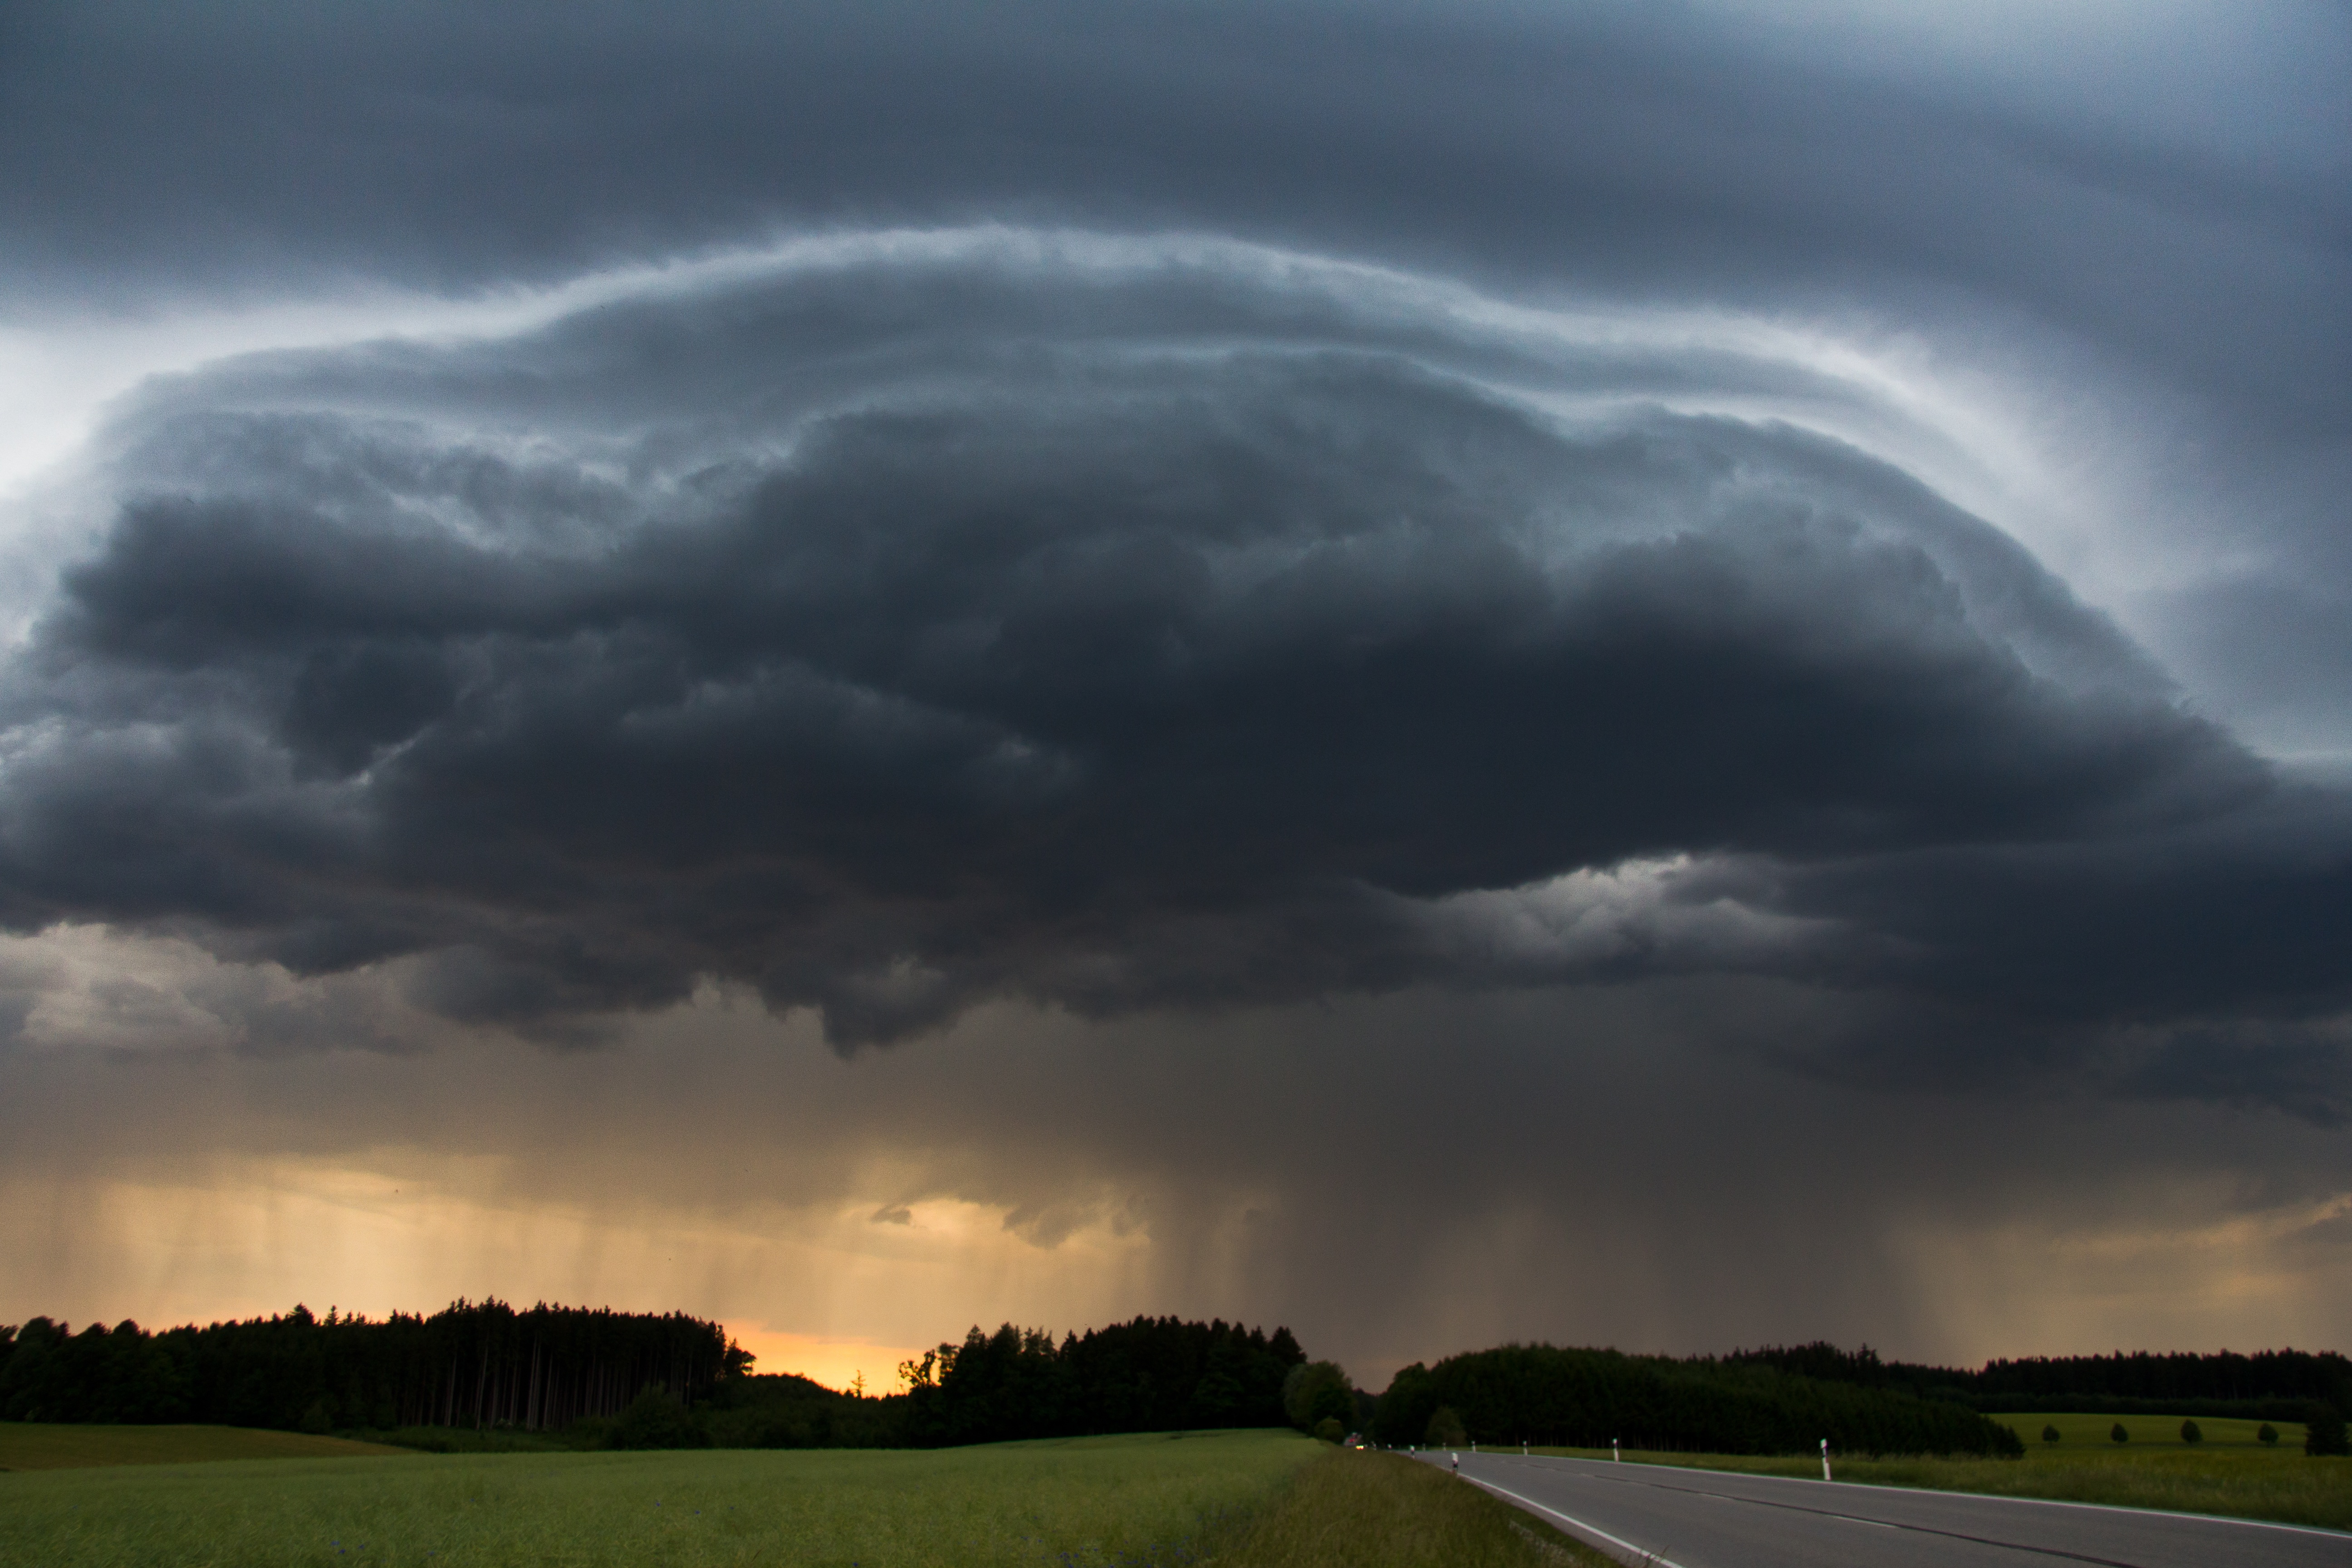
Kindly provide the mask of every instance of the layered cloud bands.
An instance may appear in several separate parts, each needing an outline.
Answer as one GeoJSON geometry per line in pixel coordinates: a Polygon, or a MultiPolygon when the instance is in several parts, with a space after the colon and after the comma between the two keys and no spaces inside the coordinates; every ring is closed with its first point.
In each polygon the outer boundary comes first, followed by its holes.
{"type": "Polygon", "coordinates": [[[1243,247],[989,232],[845,240],[651,279],[514,336],[251,357],[150,389],[111,432],[113,515],[12,660],[0,791],[0,910],[18,931],[71,921],[165,932],[305,975],[398,964],[412,1001],[447,1017],[578,1039],[614,1012],[674,1005],[708,979],[753,986],[772,1008],[814,1007],[844,1048],[937,1026],[997,996],[1106,1015],[1436,984],[1483,987],[1736,970],[1920,1000],[1925,1038],[2097,1042],[2159,1091],[2280,1100],[2334,1113],[2351,880],[2341,802],[2285,788],[2220,727],[2183,709],[2154,664],[2020,546],[1922,479],[1948,435],[1853,367],[1739,321],[1544,315],[1413,278],[1243,247]]]}

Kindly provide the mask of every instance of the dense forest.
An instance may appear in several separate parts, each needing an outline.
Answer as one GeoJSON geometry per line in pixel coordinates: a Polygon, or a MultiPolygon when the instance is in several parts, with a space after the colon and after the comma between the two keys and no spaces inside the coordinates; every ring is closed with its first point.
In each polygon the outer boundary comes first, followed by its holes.
{"type": "Polygon", "coordinates": [[[133,1322],[89,1325],[78,1333],[38,1316],[0,1340],[0,1418],[59,1422],[196,1422],[309,1430],[464,1426],[555,1430],[583,1418],[615,1417],[649,1387],[688,1404],[749,1364],[718,1325],[682,1314],[634,1314],[541,1304],[522,1312],[495,1300],[457,1303],[429,1317],[396,1313],[381,1321],[331,1312],[321,1320],[299,1305],[283,1316],[148,1332],[133,1322]]]}
{"type": "Polygon", "coordinates": [[[1142,1318],[1056,1341],[1044,1331],[1004,1325],[991,1334],[974,1327],[961,1344],[945,1343],[900,1367],[901,1392],[880,1398],[853,1399],[797,1377],[747,1377],[715,1390],[709,1420],[712,1439],[732,1447],[886,1446],[931,1447],[1034,1437],[1286,1424],[1285,1383],[1307,1359],[1287,1328],[1267,1333],[1236,1324],[1142,1318]]]}
{"type": "Polygon", "coordinates": [[[680,1314],[637,1315],[540,1305],[524,1312],[495,1300],[456,1304],[427,1318],[397,1313],[385,1320],[308,1312],[150,1333],[131,1322],[73,1331],[43,1317],[0,1334],[0,1418],[62,1422],[205,1422],[327,1432],[464,1428],[562,1434],[596,1446],[929,1447],[1021,1437],[1285,1424],[1284,1384],[1307,1360],[1291,1332],[1150,1317],[1061,1339],[1009,1325],[941,1346],[901,1368],[902,1391],[877,1398],[838,1393],[799,1376],[761,1376],[719,1325],[680,1314]]]}
{"type": "Polygon", "coordinates": [[[1767,1366],[1823,1381],[1882,1389],[1901,1389],[1988,1412],[2068,1412],[2305,1420],[2313,1402],[2323,1402],[2340,1413],[2352,1410],[2352,1361],[2339,1353],[2285,1350],[2252,1353],[2131,1353],[1990,1362],[1978,1371],[1883,1361],[1866,1346],[1853,1352],[1818,1342],[1735,1352],[1727,1363],[1767,1366]]]}
{"type": "Polygon", "coordinates": [[[1822,1379],[1759,1363],[1626,1355],[1614,1351],[1515,1345],[1446,1358],[1430,1368],[1416,1363],[1399,1373],[1379,1402],[1372,1435],[1390,1444],[1475,1441],[1606,1447],[1614,1440],[1640,1449],[1747,1454],[1785,1453],[1810,1449],[1825,1437],[1838,1452],[1877,1454],[2019,1454],[2022,1448],[2012,1431],[1958,1404],[1919,1397],[1909,1390],[1822,1379]]]}
{"type": "Polygon", "coordinates": [[[380,1319],[308,1311],[151,1333],[131,1322],[72,1331],[44,1317],[0,1332],[0,1419],[60,1422],[201,1422],[289,1429],[388,1434],[423,1447],[495,1436],[587,1447],[932,1447],[1034,1437],[1291,1424],[1330,1436],[1353,1428],[1395,1445],[1453,1440],[1747,1453],[1808,1450],[1823,1438],[1848,1453],[2015,1453],[2018,1440],[1987,1414],[2024,1410],[2143,1413],[2308,1422],[2329,1452],[2352,1402],[2352,1362],[2337,1352],[2126,1354],[1993,1362],[1976,1371],[1900,1363],[1820,1342],[1685,1359],[1512,1345],[1406,1367],[1374,1401],[1329,1362],[1310,1362],[1290,1331],[1149,1317],[1061,1337],[1009,1324],[942,1345],[901,1366],[898,1390],[878,1397],[837,1392],[795,1375],[761,1375],[719,1324],[689,1317],[537,1305],[524,1311],[494,1300],[380,1319]]]}

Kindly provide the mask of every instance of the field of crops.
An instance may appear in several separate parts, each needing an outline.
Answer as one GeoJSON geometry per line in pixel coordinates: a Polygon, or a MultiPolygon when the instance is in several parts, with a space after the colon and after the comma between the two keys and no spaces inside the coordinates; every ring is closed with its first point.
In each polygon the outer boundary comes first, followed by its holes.
{"type": "Polygon", "coordinates": [[[526,1565],[808,1565],[812,1568],[1169,1565],[1195,1560],[1207,1532],[1257,1510],[1303,1465],[1331,1449],[1286,1431],[1254,1431],[1024,1443],[939,1451],[760,1451],[415,1456],[36,1471],[0,1475],[0,1563],[113,1567],[403,1565],[406,1568],[522,1568],[526,1565]]]}
{"type": "Polygon", "coordinates": [[[38,1470],[100,1467],[197,1463],[220,1460],[358,1458],[404,1455],[408,1449],[326,1436],[215,1426],[67,1425],[0,1422],[0,1471],[38,1470]]]}

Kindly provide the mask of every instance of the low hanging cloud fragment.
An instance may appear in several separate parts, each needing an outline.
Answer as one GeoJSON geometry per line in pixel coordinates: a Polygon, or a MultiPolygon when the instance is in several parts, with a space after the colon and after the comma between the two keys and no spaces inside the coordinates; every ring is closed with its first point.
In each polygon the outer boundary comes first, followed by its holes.
{"type": "MultiPolygon", "coordinates": [[[[2352,818],[2337,795],[2288,792],[2220,726],[2182,708],[2152,661],[2013,542],[1885,458],[1796,425],[1694,405],[1865,396],[1804,362],[1637,338],[1601,345],[1457,310],[1438,287],[1234,247],[1095,247],[988,231],[948,243],[877,240],[696,284],[659,283],[510,338],[254,357],[149,388],[112,432],[116,511],[11,660],[0,749],[0,917],[16,931],[82,921],[192,938],[219,955],[320,975],[399,962],[410,1000],[444,1017],[574,1042],[615,1012],[674,1005],[708,979],[754,987],[772,1008],[815,1007],[839,1047],[900,1039],[1004,995],[1102,1016],[1428,985],[1485,987],[1738,972],[1927,998],[1970,1039],[2021,1026],[2047,1041],[2112,1029],[2284,1026],[2343,1011],[2352,818]]],[[[2163,1050],[2142,1071],[2189,1094],[2261,1095],[2243,1050],[2200,1078],[2163,1050]]],[[[2289,1065],[2297,1106],[2324,1114],[2337,1079],[2306,1040],[2289,1065]]]]}

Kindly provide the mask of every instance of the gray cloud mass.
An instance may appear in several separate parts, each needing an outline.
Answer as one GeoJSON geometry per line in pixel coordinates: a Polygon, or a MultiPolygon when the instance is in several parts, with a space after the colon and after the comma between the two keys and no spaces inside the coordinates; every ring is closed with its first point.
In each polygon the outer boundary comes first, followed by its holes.
{"type": "MultiPolygon", "coordinates": [[[[1726,966],[1969,998],[1989,1025],[2081,1026],[2340,1009],[2347,864],[2342,797],[2285,789],[2226,731],[2182,709],[2146,655],[1997,531],[1876,458],[1792,426],[1675,413],[1638,395],[1601,412],[1559,415],[1499,388],[1528,367],[1334,291],[1251,278],[1235,258],[1088,264],[984,240],[927,258],[864,258],[591,309],[521,336],[447,348],[389,345],[241,361],[150,392],[119,426],[121,512],[16,659],[3,878],[18,930],[68,919],[197,930],[218,949],[315,973],[424,952],[417,997],[450,1017],[575,1032],[604,1011],[676,1004],[704,976],[754,985],[773,1007],[817,1006],[841,1045],[891,1039],[1001,994],[1100,1013],[1726,966]],[[1681,856],[1668,903],[1729,903],[1844,934],[1714,950],[1661,934],[1639,952],[1498,953],[1454,931],[1446,899],[1681,856]]],[[[1664,349],[1654,364],[1553,365],[1581,390],[1692,374],[1664,349]]]]}
{"type": "MultiPolygon", "coordinates": [[[[1990,1296],[1956,1329],[1924,1304],[1978,1252],[2076,1281],[2075,1333],[2135,1257],[2328,1258],[2352,1187],[2352,26],[2330,6],[2183,7],[2159,24],[2048,9],[1357,4],[919,6],[9,6],[0,33],[0,415],[44,411],[14,366],[131,365],[39,486],[1,433],[0,874],[0,1079],[19,1084],[0,1182],[95,1182],[131,1158],[97,1131],[107,1073],[243,1075],[253,1116],[139,1079],[137,1142],[197,1162],[208,1139],[308,1161],[374,1137],[333,1087],[407,1110],[393,1142],[463,1161],[564,1140],[495,1131],[504,1104],[625,1091],[672,1142],[698,1074],[764,1084],[697,1161],[752,1150],[778,1200],[871,1215],[910,1248],[952,1196],[1041,1247],[1153,1220],[1155,1288],[1191,1301],[1187,1258],[1235,1257],[1236,1291],[1391,1363],[1449,1349],[1414,1335],[1605,1334],[1714,1349],[1752,1322],[2027,1352],[1990,1296]],[[1443,1192],[1365,1196],[1335,1152],[1461,1151],[1494,1136],[1487,1173],[1443,1192]],[[1689,1170],[1645,1195],[1622,1169],[1691,1125],[1689,1170]],[[1853,1177],[1829,1143],[1879,1106],[1927,1131],[1872,1123],[1853,1177]],[[1669,1240],[1738,1166],[1732,1218],[1669,1240]],[[2043,1185],[2031,1163],[2074,1117],[2084,1142],[2043,1185]],[[761,1066],[776,1044],[820,1035],[841,1058],[761,1066]],[[1727,1256],[1763,1282],[1701,1310],[1727,1256]],[[1518,1280],[1567,1305],[1487,1311],[1518,1280]],[[1579,1268],[1651,1280],[1624,1304],[1579,1268]]],[[[622,1185],[692,1187],[596,1110],[622,1185]]],[[[2179,1332],[2304,1288],[2214,1279],[2179,1332]]],[[[534,1204],[607,1180],[562,1156],[534,1204]]]]}

